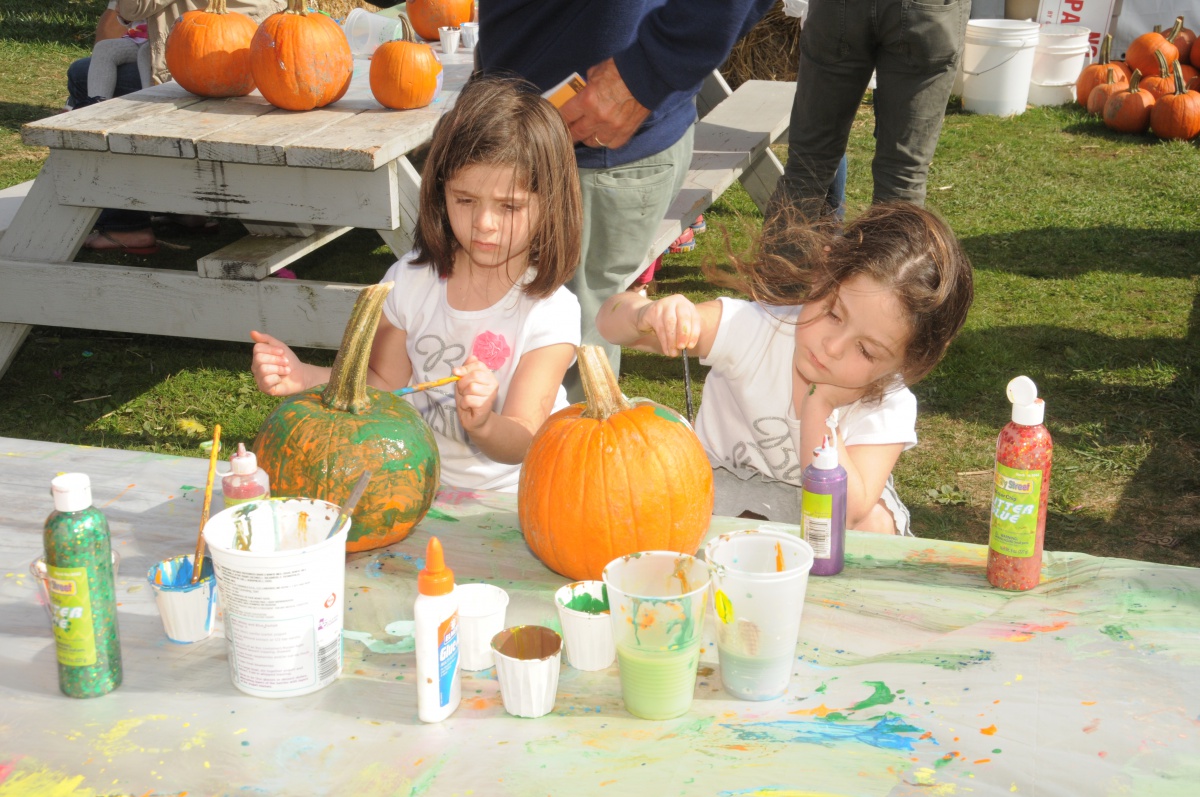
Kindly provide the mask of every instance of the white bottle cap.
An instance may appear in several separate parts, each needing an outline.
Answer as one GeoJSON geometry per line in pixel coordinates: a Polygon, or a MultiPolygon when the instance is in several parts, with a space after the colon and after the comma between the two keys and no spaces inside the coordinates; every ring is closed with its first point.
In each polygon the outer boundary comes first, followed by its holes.
{"type": "Polygon", "coordinates": [[[252,452],[247,452],[243,443],[239,443],[237,452],[231,456],[230,460],[232,473],[238,475],[253,475],[257,470],[257,464],[256,455],[252,452]]]}
{"type": "Polygon", "coordinates": [[[56,510],[60,512],[78,512],[91,507],[93,502],[89,476],[83,473],[64,473],[52,479],[51,486],[54,505],[56,510]]]}
{"type": "Polygon", "coordinates": [[[839,464],[838,457],[838,451],[836,445],[831,445],[828,434],[823,438],[823,442],[821,447],[814,449],[814,459],[812,464],[815,468],[823,470],[831,470],[837,468],[839,464]]]}
{"type": "Polygon", "coordinates": [[[1045,407],[1044,400],[1037,398],[1037,387],[1029,377],[1021,375],[1008,382],[1007,391],[1007,398],[1013,403],[1012,416],[1013,422],[1026,426],[1036,426],[1043,423],[1045,407]]]}

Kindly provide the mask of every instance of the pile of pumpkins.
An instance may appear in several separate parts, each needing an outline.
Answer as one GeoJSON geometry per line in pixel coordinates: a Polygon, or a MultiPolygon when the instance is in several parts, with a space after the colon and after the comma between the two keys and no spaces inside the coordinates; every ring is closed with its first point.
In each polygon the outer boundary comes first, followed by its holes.
{"type": "MultiPolygon", "coordinates": [[[[267,18],[260,27],[249,16],[228,10],[226,0],[209,0],[206,9],[185,12],[172,28],[166,43],[166,63],[174,79],[189,92],[206,97],[244,96],[257,88],[267,101],[282,109],[301,111],[322,107],[340,99],[349,87],[353,71],[353,57],[346,37],[336,22],[323,13],[308,13],[303,0],[288,0],[286,9],[267,18]]],[[[430,47],[416,38],[436,39],[438,26],[456,26],[470,19],[473,0],[409,0],[401,39],[381,45],[372,56],[369,85],[376,100],[389,109],[408,109],[426,106],[436,97],[442,65],[430,47]]]]}
{"type": "Polygon", "coordinates": [[[1144,133],[1149,130],[1162,139],[1190,140],[1200,134],[1200,45],[1195,32],[1185,27],[1183,16],[1179,16],[1165,34],[1159,28],[1135,38],[1126,52],[1124,61],[1110,60],[1112,36],[1106,36],[1101,46],[1098,62],[1084,68],[1076,83],[1076,99],[1090,114],[1101,117],[1108,128],[1125,133],[1144,133]]]}

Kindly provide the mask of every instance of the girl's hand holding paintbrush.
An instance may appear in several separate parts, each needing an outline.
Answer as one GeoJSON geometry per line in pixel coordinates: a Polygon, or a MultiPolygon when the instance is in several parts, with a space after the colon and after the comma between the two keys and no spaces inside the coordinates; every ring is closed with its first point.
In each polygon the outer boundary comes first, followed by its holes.
{"type": "Polygon", "coordinates": [[[455,387],[456,407],[459,419],[467,433],[473,437],[482,431],[493,413],[499,387],[497,379],[490,369],[473,354],[462,365],[454,369],[454,375],[460,378],[455,387]]]}

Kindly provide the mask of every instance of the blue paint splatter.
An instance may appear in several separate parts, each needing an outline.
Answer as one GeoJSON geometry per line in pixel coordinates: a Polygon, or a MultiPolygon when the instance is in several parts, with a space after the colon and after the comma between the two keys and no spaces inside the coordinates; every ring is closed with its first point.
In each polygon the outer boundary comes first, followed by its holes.
{"type": "Polygon", "coordinates": [[[722,725],[734,733],[742,741],[792,742],[818,744],[826,746],[845,741],[860,742],[876,748],[909,751],[913,750],[914,738],[902,734],[923,734],[924,730],[910,724],[896,714],[886,714],[872,726],[820,721],[783,720],[770,722],[722,725]]]}

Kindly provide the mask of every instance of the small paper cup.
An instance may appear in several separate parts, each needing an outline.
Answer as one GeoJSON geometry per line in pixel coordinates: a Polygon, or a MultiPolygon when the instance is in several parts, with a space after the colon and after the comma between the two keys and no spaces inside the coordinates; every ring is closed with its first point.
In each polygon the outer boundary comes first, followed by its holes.
{"type": "Polygon", "coordinates": [[[486,670],[494,665],[493,651],[491,645],[492,639],[505,628],[505,616],[509,598],[505,590],[493,585],[478,583],[458,585],[455,590],[459,598],[459,667],[465,671],[475,671],[486,670]]]}
{"type": "Polygon", "coordinates": [[[505,710],[512,716],[532,718],[541,717],[553,710],[559,677],[562,638],[549,627],[524,625],[506,629],[495,635],[492,640],[497,677],[505,710]]]}
{"type": "MultiPolygon", "coordinates": [[[[30,573],[36,580],[39,586],[39,594],[38,601],[44,608],[52,623],[54,622],[54,610],[50,600],[47,566],[45,562],[45,557],[41,556],[34,560],[29,567],[30,573]]],[[[120,556],[114,549],[111,553],[113,576],[115,583],[120,562],[120,556]]]]}
{"type": "Polygon", "coordinates": [[[555,594],[555,604],[563,631],[564,652],[568,664],[578,670],[591,671],[606,669],[612,664],[616,656],[606,590],[603,581],[581,581],[563,586],[555,594]]]}
{"type": "Polygon", "coordinates": [[[439,27],[438,31],[443,54],[454,54],[458,50],[460,42],[460,30],[455,27],[439,27]]]}
{"type": "Polygon", "coordinates": [[[191,573],[193,556],[189,554],[162,561],[151,567],[147,574],[148,581],[153,589],[166,636],[172,643],[187,644],[203,640],[210,636],[214,626],[217,592],[211,558],[205,557],[202,564],[201,578],[194,583],[184,579],[183,584],[175,585],[177,575],[183,569],[185,575],[191,573]]]}
{"type": "Polygon", "coordinates": [[[479,25],[477,22],[465,22],[460,25],[461,41],[463,48],[469,50],[473,50],[478,43],[479,25]]]}

